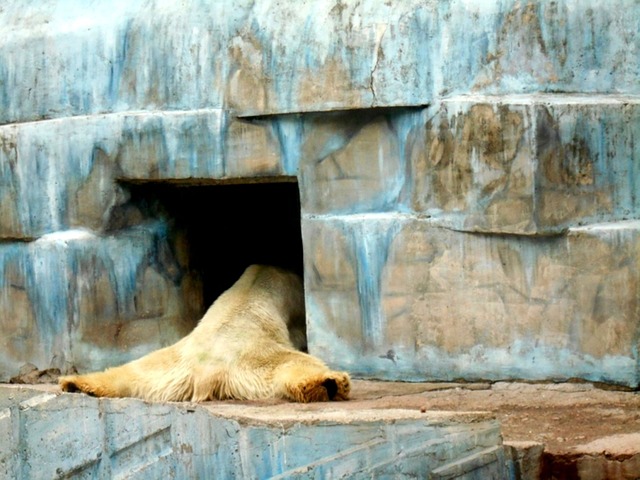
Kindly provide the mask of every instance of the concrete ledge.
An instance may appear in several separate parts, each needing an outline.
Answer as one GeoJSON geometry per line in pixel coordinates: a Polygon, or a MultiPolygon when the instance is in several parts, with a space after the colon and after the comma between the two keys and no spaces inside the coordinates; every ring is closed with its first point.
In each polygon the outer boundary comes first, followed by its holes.
{"type": "Polygon", "coordinates": [[[37,478],[51,478],[46,475],[60,468],[54,479],[78,465],[78,476],[109,479],[115,472],[125,478],[161,477],[175,473],[175,478],[201,478],[258,473],[268,476],[303,478],[340,475],[371,477],[373,469],[402,479],[431,467],[442,478],[487,478],[520,480],[547,478],[574,478],[584,480],[626,480],[640,475],[637,457],[640,398],[637,393],[599,389],[588,383],[554,384],[499,383],[495,384],[374,382],[354,380],[351,401],[338,403],[295,404],[279,401],[257,402],[209,402],[202,404],[148,404],[134,400],[99,400],[81,395],[60,395],[57,386],[43,385],[26,388],[0,384],[0,478],[17,479],[28,470],[37,478]],[[45,468],[41,477],[24,463],[23,447],[45,468]],[[495,435],[496,418],[500,423],[503,443],[495,435]],[[395,455],[394,469],[385,464],[393,451],[395,455]],[[497,461],[503,462],[503,469],[491,470],[497,461]],[[78,445],[78,452],[67,449],[68,445],[78,445]],[[479,409],[492,414],[468,413],[479,409]],[[102,444],[93,437],[103,433],[102,444]],[[73,444],[84,433],[82,444],[73,444]]]}
{"type": "Polygon", "coordinates": [[[498,423],[490,415],[477,413],[423,412],[416,409],[377,409],[343,410],[336,404],[317,404],[293,411],[288,404],[273,405],[267,408],[230,404],[150,404],[130,399],[97,399],[77,394],[58,394],[26,389],[0,387],[0,478],[59,478],[71,475],[89,478],[338,478],[358,476],[372,476],[458,478],[458,474],[472,473],[479,478],[502,478],[504,473],[504,456],[498,423]]]}

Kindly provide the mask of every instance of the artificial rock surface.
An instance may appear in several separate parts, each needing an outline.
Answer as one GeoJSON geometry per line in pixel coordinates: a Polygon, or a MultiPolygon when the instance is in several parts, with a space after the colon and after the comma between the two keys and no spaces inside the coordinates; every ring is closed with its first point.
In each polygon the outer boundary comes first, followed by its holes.
{"type": "Polygon", "coordinates": [[[462,93],[510,94],[539,92],[640,93],[637,80],[639,64],[636,43],[638,5],[628,0],[615,0],[605,5],[596,0],[567,0],[553,3],[507,0],[489,5],[480,0],[442,2],[433,0],[338,2],[290,2],[240,0],[236,2],[189,0],[178,5],[169,0],[154,0],[143,5],[122,0],[96,6],[55,1],[42,4],[13,0],[6,2],[0,19],[0,28],[7,32],[0,47],[0,122],[7,123],[125,111],[181,110],[228,108],[242,115],[256,115],[394,106],[423,106],[439,98],[462,93]]]}
{"type": "Polygon", "coordinates": [[[201,288],[198,277],[186,272],[168,243],[164,224],[152,224],[122,231],[116,236],[99,236],[84,230],[71,230],[42,236],[37,241],[0,244],[0,278],[5,279],[0,285],[0,308],[3,313],[0,370],[7,376],[14,376],[26,360],[39,367],[44,365],[66,371],[73,368],[83,370],[100,369],[137,358],[151,348],[157,349],[169,345],[188,333],[195,325],[201,303],[201,288]]]}
{"type": "Polygon", "coordinates": [[[598,389],[593,384],[449,383],[378,382],[355,380],[350,401],[335,403],[295,404],[277,400],[260,402],[148,403],[130,399],[94,399],[81,394],[61,394],[55,385],[24,386],[0,385],[0,478],[50,478],[72,473],[81,478],[149,478],[204,478],[254,475],[284,477],[328,477],[370,478],[373,474],[389,473],[400,479],[417,473],[420,477],[441,478],[528,480],[570,478],[585,480],[626,480],[638,476],[640,418],[638,393],[598,389]],[[497,422],[502,426],[498,437],[497,422]]]}
{"type": "Polygon", "coordinates": [[[409,380],[500,379],[509,378],[566,380],[573,377],[632,386],[639,385],[637,350],[639,274],[638,268],[639,224],[633,221],[571,229],[566,235],[545,238],[490,236],[455,231],[435,226],[428,220],[396,215],[350,216],[303,220],[303,233],[307,250],[306,281],[309,341],[315,352],[335,365],[366,377],[409,380]]]}
{"type": "MultiPolygon", "coordinates": [[[[359,375],[397,380],[454,379],[565,379],[576,377],[636,388],[640,383],[637,244],[639,127],[637,29],[640,7],[633,1],[495,2],[470,1],[250,2],[152,0],[143,5],[121,0],[102,6],[54,1],[44,4],[9,0],[0,15],[0,149],[0,336],[7,347],[0,351],[0,380],[14,376],[22,365],[93,370],[121,362],[179,339],[205,308],[192,251],[169,214],[135,195],[133,185],[182,185],[295,181],[299,184],[310,351],[359,375]]],[[[198,204],[205,223],[218,233],[216,220],[230,205],[198,204]]],[[[236,250],[220,252],[221,258],[245,257],[240,241],[236,250]]]]}

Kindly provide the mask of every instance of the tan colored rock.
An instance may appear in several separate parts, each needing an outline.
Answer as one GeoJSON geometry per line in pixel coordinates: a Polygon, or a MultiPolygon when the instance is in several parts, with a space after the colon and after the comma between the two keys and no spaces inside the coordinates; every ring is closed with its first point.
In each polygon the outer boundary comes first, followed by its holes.
{"type": "Polygon", "coordinates": [[[529,441],[505,441],[504,443],[507,459],[511,460],[513,468],[515,472],[515,479],[520,480],[540,480],[542,471],[542,460],[544,449],[544,445],[540,443],[529,441]]]}
{"type": "Polygon", "coordinates": [[[305,251],[305,287],[321,290],[351,290],[356,280],[355,266],[351,258],[352,254],[350,241],[340,229],[324,228],[324,222],[307,218],[302,218],[302,232],[305,251]]]}
{"type": "Polygon", "coordinates": [[[524,95],[502,96],[463,95],[448,98],[429,107],[430,116],[426,122],[423,140],[415,143],[411,155],[413,195],[413,208],[438,220],[440,224],[461,230],[513,234],[555,234],[574,226],[590,223],[624,220],[638,215],[633,173],[627,160],[636,156],[633,146],[634,131],[629,125],[637,125],[639,112],[637,99],[609,95],[572,97],[557,95],[524,95]]]}
{"type": "Polygon", "coordinates": [[[370,375],[449,380],[457,378],[498,379],[565,379],[574,377],[636,386],[640,380],[637,371],[638,301],[640,289],[640,223],[633,221],[572,229],[566,235],[536,238],[458,232],[436,226],[437,222],[402,215],[319,217],[313,220],[312,250],[314,256],[330,258],[340,237],[347,250],[335,259],[342,269],[345,262],[356,276],[352,283],[341,283],[323,290],[323,270],[307,271],[307,290],[309,315],[317,324],[310,322],[310,349],[319,348],[334,361],[370,375]],[[352,338],[358,330],[363,333],[347,347],[349,354],[332,352],[333,339],[352,338]],[[365,275],[378,271],[371,266],[380,258],[385,258],[379,282],[365,275]],[[375,241],[357,241],[365,230],[371,238],[391,231],[375,241]],[[376,359],[385,357],[393,350],[395,362],[381,363],[376,359]],[[366,269],[362,262],[372,262],[366,269]]]}
{"type": "Polygon", "coordinates": [[[103,150],[96,148],[94,151],[92,168],[90,173],[68,202],[68,208],[71,226],[80,226],[101,232],[108,225],[111,212],[118,206],[128,200],[127,195],[115,180],[115,159],[103,150]]]}
{"type": "Polygon", "coordinates": [[[225,152],[227,160],[225,164],[225,177],[238,178],[248,178],[269,175],[277,176],[283,173],[281,153],[277,140],[273,137],[270,123],[266,122],[259,123],[244,121],[239,119],[231,121],[226,131],[225,146],[225,152]]]}
{"type": "MultiPolygon", "coordinates": [[[[310,213],[375,211],[379,209],[383,210],[396,201],[403,183],[395,182],[401,169],[401,161],[398,157],[398,149],[395,137],[384,117],[376,117],[354,133],[348,143],[338,150],[331,151],[319,158],[304,157],[301,167],[302,183],[308,188],[303,195],[303,208],[310,213]]],[[[318,147],[307,145],[305,151],[320,151],[318,147]]],[[[319,142],[310,135],[310,142],[319,142]]],[[[341,139],[343,134],[337,133],[336,138],[341,139]]]]}
{"type": "Polygon", "coordinates": [[[20,262],[5,259],[4,268],[4,276],[0,278],[0,311],[2,315],[0,319],[0,327],[2,331],[0,338],[2,357],[0,364],[3,368],[5,375],[9,373],[6,368],[10,366],[16,373],[18,367],[26,363],[26,359],[40,363],[47,360],[43,357],[40,346],[41,335],[33,305],[29,295],[29,287],[25,273],[20,262]]]}

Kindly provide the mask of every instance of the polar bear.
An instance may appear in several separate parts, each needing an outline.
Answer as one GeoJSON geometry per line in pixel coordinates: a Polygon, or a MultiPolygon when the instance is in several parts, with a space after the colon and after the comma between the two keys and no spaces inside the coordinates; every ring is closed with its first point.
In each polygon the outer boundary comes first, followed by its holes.
{"type": "Polygon", "coordinates": [[[80,391],[97,397],[135,397],[150,401],[191,401],[196,402],[227,399],[252,400],[278,398],[301,402],[347,400],[350,392],[350,378],[347,372],[331,371],[320,359],[295,349],[291,338],[300,345],[304,314],[304,299],[301,278],[290,272],[271,266],[252,265],[248,267],[238,281],[215,301],[192,332],[172,346],[160,349],[130,363],[101,372],[60,377],[59,384],[63,391],[72,392],[80,391]]]}

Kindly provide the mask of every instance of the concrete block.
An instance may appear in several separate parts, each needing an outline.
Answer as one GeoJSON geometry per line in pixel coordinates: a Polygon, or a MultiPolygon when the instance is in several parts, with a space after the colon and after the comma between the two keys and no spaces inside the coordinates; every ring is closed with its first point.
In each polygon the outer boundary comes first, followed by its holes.
{"type": "Polygon", "coordinates": [[[450,98],[431,108],[424,141],[412,143],[413,209],[439,220],[439,224],[460,230],[520,234],[551,234],[582,224],[623,220],[640,215],[634,165],[640,153],[634,140],[640,120],[640,106],[637,99],[617,96],[526,95],[522,96],[465,96],[450,98]]]}
{"type": "Polygon", "coordinates": [[[104,432],[103,424],[100,420],[101,413],[94,403],[85,397],[77,396],[68,400],[62,409],[54,394],[44,394],[20,403],[20,441],[22,461],[20,477],[38,479],[54,478],[72,474],[80,478],[96,478],[98,473],[98,465],[101,455],[104,432]]]}
{"type": "Polygon", "coordinates": [[[458,0],[439,4],[438,33],[430,47],[438,52],[433,57],[434,98],[470,92],[495,94],[549,92],[618,93],[638,94],[638,84],[634,80],[639,64],[633,39],[640,7],[631,1],[620,0],[604,5],[596,0],[548,2],[487,2],[458,0]]]}
{"type": "Polygon", "coordinates": [[[81,395],[41,393],[32,397],[9,399],[19,389],[1,387],[0,398],[14,414],[21,435],[17,438],[0,437],[0,451],[12,450],[15,441],[14,472],[26,478],[49,478],[73,475],[82,478],[200,478],[330,478],[384,476],[389,475],[395,478],[413,478],[439,474],[436,478],[503,478],[505,470],[502,442],[498,422],[488,414],[365,409],[356,411],[336,407],[316,409],[292,409],[290,405],[254,406],[215,403],[199,406],[182,403],[170,404],[150,404],[132,399],[97,399],[81,395]],[[476,477],[453,477],[446,472],[473,473],[476,477]]]}
{"type": "Polygon", "coordinates": [[[424,111],[420,109],[400,109],[378,110],[304,116],[303,137],[300,158],[300,176],[302,210],[307,213],[322,214],[339,214],[390,211],[406,211],[410,206],[410,196],[407,192],[411,182],[411,173],[407,157],[411,152],[410,145],[416,135],[424,129],[424,111]]]}
{"type": "MultiPolygon", "coordinates": [[[[31,240],[45,234],[78,226],[100,232],[112,229],[124,207],[130,207],[128,191],[119,182],[171,181],[177,183],[196,183],[252,177],[293,176],[297,175],[299,152],[288,141],[289,130],[302,123],[296,118],[294,126],[284,118],[267,122],[238,120],[220,109],[180,112],[161,112],[133,113],[71,118],[4,126],[0,126],[0,238],[31,240]]],[[[128,223],[140,223],[144,214],[136,210],[128,223]]]]}
{"type": "Polygon", "coordinates": [[[429,95],[431,75],[428,67],[430,62],[427,31],[436,12],[435,3],[410,0],[401,4],[387,4],[374,1],[357,4],[324,3],[286,4],[268,1],[257,4],[250,11],[252,22],[247,21],[234,32],[228,50],[231,64],[237,69],[230,78],[227,98],[231,106],[242,115],[258,115],[268,113],[323,111],[395,105],[422,104],[429,95]]]}
{"type": "Polygon", "coordinates": [[[109,472],[109,477],[127,479],[160,478],[175,475],[171,429],[173,410],[171,406],[150,404],[143,407],[122,402],[107,402],[99,407],[104,416],[103,420],[105,444],[103,448],[103,453],[109,460],[108,465],[101,465],[104,473],[109,472]],[[144,414],[147,418],[142,422],[138,420],[139,414],[144,414]]]}
{"type": "Polygon", "coordinates": [[[116,175],[113,160],[120,126],[103,118],[95,119],[82,118],[4,126],[0,127],[0,143],[5,147],[0,149],[0,183],[2,187],[2,206],[0,210],[0,238],[32,240],[43,234],[79,225],[98,230],[103,230],[112,209],[126,200],[126,194],[114,181],[116,175]]]}
{"type": "Polygon", "coordinates": [[[113,120],[122,122],[122,129],[118,137],[117,165],[119,178],[126,180],[152,180],[214,178],[224,176],[223,140],[227,120],[225,111],[219,110],[155,113],[141,113],[137,115],[114,115],[113,120]]]}
{"type": "MultiPolygon", "coordinates": [[[[290,120],[286,118],[275,118],[270,121],[262,120],[245,120],[234,117],[230,111],[217,109],[173,112],[126,114],[113,117],[122,117],[122,130],[119,136],[116,160],[118,179],[135,182],[146,181],[166,181],[178,183],[205,183],[209,181],[284,176],[296,176],[298,168],[298,159],[287,152],[287,139],[290,120]]],[[[300,122],[296,117],[292,117],[294,130],[300,122]]]]}
{"type": "Polygon", "coordinates": [[[528,441],[505,441],[504,445],[507,462],[507,467],[511,468],[510,477],[515,480],[537,480],[541,478],[543,463],[544,444],[528,441]]]}
{"type": "Polygon", "coordinates": [[[388,208],[390,192],[388,181],[396,176],[400,164],[393,136],[384,118],[379,118],[365,125],[351,137],[349,143],[340,150],[315,161],[312,167],[302,171],[307,187],[306,196],[310,201],[304,206],[312,211],[339,211],[360,209],[371,211],[388,208]]]}
{"type": "Polygon", "coordinates": [[[65,370],[73,366],[83,371],[100,369],[130,360],[157,348],[173,343],[190,331],[202,312],[201,288],[198,280],[178,261],[166,237],[166,225],[157,224],[130,229],[112,237],[100,237],[83,230],[73,230],[44,236],[32,243],[0,243],[0,309],[3,319],[1,330],[0,377],[6,379],[16,374],[21,366],[28,362],[42,368],[56,367],[65,370]]]}
{"type": "Polygon", "coordinates": [[[423,110],[397,109],[374,112],[306,116],[301,122],[300,179],[303,212],[310,214],[352,214],[394,211],[428,216],[439,225],[458,230],[529,235],[557,233],[582,224],[623,220],[640,215],[640,208],[632,158],[638,157],[635,135],[636,125],[640,124],[640,105],[635,98],[609,95],[584,96],[542,95],[481,96],[470,95],[450,98],[423,110]]]}
{"type": "MultiPolygon", "coordinates": [[[[288,162],[292,157],[284,150],[287,146],[283,141],[287,126],[287,119],[275,119],[271,121],[245,121],[241,119],[229,120],[223,130],[224,152],[224,178],[254,178],[274,176],[296,176],[298,169],[298,162],[296,157],[292,162],[288,162]]],[[[301,123],[296,119],[292,119],[295,125],[301,123]]]]}
{"type": "Polygon", "coordinates": [[[636,342],[640,327],[637,320],[640,275],[636,261],[640,246],[640,224],[632,221],[571,229],[565,236],[533,238],[462,233],[438,227],[431,222],[403,214],[303,217],[303,236],[306,254],[305,279],[310,351],[335,366],[365,377],[405,380],[503,379],[564,380],[574,377],[635,387],[640,384],[640,369],[636,342]],[[339,280],[343,271],[347,280],[339,280]]]}

